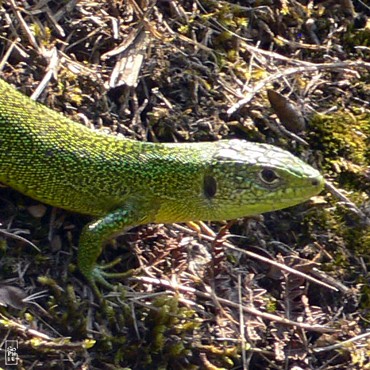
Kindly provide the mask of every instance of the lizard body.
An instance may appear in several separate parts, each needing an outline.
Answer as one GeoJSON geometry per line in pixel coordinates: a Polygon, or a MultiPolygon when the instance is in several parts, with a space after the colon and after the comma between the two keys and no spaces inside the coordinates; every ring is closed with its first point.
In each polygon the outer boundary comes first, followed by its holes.
{"type": "Polygon", "coordinates": [[[172,144],[159,144],[139,142],[89,129],[38,103],[19,93],[4,81],[0,79],[0,181],[28,196],[48,204],[75,212],[93,216],[94,220],[83,228],[79,244],[78,265],[83,274],[94,287],[96,281],[105,282],[104,276],[108,275],[95,264],[105,242],[113,236],[131,227],[149,222],[164,223],[195,221],[214,221],[232,219],[280,209],[303,202],[322,190],[324,181],[319,172],[288,152],[272,145],[255,143],[235,139],[212,142],[172,144]]]}

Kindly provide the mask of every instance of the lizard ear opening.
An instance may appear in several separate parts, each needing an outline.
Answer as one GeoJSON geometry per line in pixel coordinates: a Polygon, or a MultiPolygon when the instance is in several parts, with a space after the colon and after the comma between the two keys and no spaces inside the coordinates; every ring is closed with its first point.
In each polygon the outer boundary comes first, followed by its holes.
{"type": "Polygon", "coordinates": [[[214,177],[213,177],[209,175],[205,175],[204,180],[203,187],[204,195],[209,199],[214,197],[217,191],[217,183],[214,177]]]}

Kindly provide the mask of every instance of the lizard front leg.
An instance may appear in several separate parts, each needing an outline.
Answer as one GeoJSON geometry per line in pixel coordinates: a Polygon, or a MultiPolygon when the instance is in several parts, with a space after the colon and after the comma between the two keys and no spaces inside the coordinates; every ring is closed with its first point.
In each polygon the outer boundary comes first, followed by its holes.
{"type": "Polygon", "coordinates": [[[134,202],[128,202],[127,204],[88,224],[84,227],[80,237],[78,253],[78,265],[80,270],[92,287],[95,293],[100,297],[101,295],[97,287],[96,283],[112,288],[111,284],[107,282],[106,278],[113,277],[117,277],[124,274],[114,274],[103,271],[104,266],[100,266],[96,263],[97,259],[101,253],[104,245],[109,239],[120,234],[137,225],[150,222],[154,220],[154,216],[156,212],[156,208],[151,204],[136,201],[134,202]]]}

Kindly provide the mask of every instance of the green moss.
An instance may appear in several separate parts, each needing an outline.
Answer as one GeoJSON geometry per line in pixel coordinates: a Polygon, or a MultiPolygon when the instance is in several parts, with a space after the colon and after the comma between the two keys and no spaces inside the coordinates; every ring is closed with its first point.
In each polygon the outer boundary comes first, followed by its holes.
{"type": "Polygon", "coordinates": [[[315,139],[320,142],[321,148],[330,159],[340,157],[344,158],[360,166],[366,164],[366,158],[369,153],[369,140],[368,136],[370,132],[370,112],[358,112],[356,115],[347,111],[341,111],[335,114],[329,115],[316,114],[312,119],[310,123],[310,127],[314,131],[315,139]]]}
{"type": "Polygon", "coordinates": [[[33,23],[30,28],[34,35],[37,40],[47,47],[52,47],[53,42],[52,41],[52,32],[51,28],[47,27],[42,27],[37,23],[33,23]]]}
{"type": "MultiPolygon", "coordinates": [[[[351,111],[347,110],[339,111],[329,115],[317,114],[310,120],[310,146],[315,154],[320,167],[330,182],[351,200],[357,206],[366,210],[366,206],[369,202],[367,170],[370,163],[370,113],[360,108],[351,107],[351,111]]],[[[359,279],[360,277],[353,263],[354,259],[361,258],[365,264],[370,264],[368,256],[370,248],[370,231],[368,227],[364,227],[364,221],[354,212],[349,212],[349,206],[341,203],[332,195],[328,193],[327,202],[332,204],[332,208],[327,206],[324,210],[317,210],[315,215],[311,214],[305,219],[308,234],[316,236],[320,243],[330,255],[332,259],[325,267],[341,278],[359,279]]]]}
{"type": "Polygon", "coordinates": [[[370,46],[370,28],[368,27],[361,29],[354,29],[353,27],[349,27],[347,32],[344,34],[343,39],[343,43],[346,47],[347,48],[351,48],[351,49],[357,46],[368,47],[370,46]]]}
{"type": "Polygon", "coordinates": [[[58,85],[61,96],[68,99],[64,99],[73,103],[77,106],[79,106],[82,104],[83,96],[82,98],[83,93],[78,83],[78,76],[74,73],[67,70],[63,70],[59,79],[58,80],[58,85]]]}
{"type": "Polygon", "coordinates": [[[317,152],[321,153],[321,166],[326,174],[330,175],[340,186],[344,186],[346,189],[361,190],[366,182],[366,171],[370,161],[370,112],[365,112],[358,110],[353,112],[345,111],[340,111],[330,115],[316,114],[310,122],[311,131],[309,135],[312,149],[317,152]]]}

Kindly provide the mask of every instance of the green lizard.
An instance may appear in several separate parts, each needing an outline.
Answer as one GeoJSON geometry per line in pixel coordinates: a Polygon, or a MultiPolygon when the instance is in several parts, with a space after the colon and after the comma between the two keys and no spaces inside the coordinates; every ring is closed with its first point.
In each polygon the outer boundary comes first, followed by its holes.
{"type": "Polygon", "coordinates": [[[92,130],[67,118],[19,93],[4,81],[0,79],[0,181],[24,194],[47,204],[94,217],[93,221],[84,227],[79,242],[78,263],[79,269],[97,292],[96,282],[108,285],[106,278],[118,275],[105,272],[96,263],[105,242],[114,236],[134,226],[151,222],[168,223],[204,220],[209,221],[227,220],[280,209],[300,203],[319,193],[323,189],[324,180],[319,172],[288,152],[274,146],[233,139],[214,142],[171,144],[159,144],[138,142],[92,130]]]}

